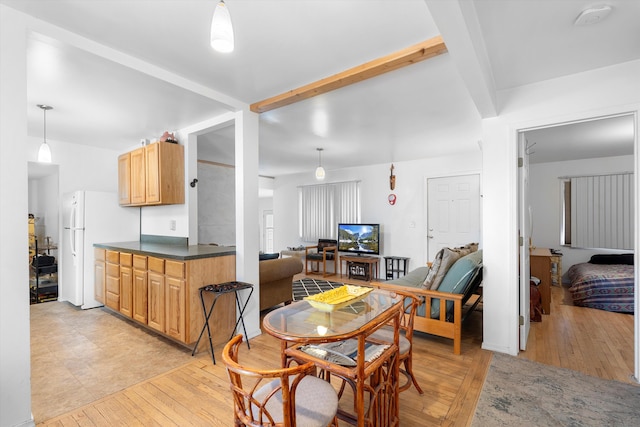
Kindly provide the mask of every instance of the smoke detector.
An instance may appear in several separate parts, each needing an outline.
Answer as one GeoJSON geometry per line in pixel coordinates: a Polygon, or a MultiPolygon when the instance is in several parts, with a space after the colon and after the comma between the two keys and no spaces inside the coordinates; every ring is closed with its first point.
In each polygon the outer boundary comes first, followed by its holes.
{"type": "Polygon", "coordinates": [[[612,7],[607,5],[602,5],[585,9],[579,14],[574,23],[577,26],[590,25],[598,23],[602,21],[609,15],[612,10],[612,7]]]}

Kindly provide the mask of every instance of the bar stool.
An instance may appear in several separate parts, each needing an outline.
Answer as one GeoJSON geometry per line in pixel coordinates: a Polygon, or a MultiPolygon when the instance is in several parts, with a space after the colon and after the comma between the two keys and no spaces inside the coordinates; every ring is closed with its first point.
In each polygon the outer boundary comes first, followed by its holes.
{"type": "MultiPolygon", "coordinates": [[[[253,285],[245,282],[232,281],[219,284],[212,284],[204,286],[199,289],[204,318],[204,324],[192,352],[192,356],[194,356],[205,330],[207,330],[210,348],[213,364],[216,365],[212,341],[211,330],[209,324],[209,320],[218,299],[222,295],[233,292],[235,295],[235,299],[239,314],[229,340],[235,336],[237,327],[241,321],[245,338],[247,335],[245,324],[243,317],[246,308],[253,292],[253,285]],[[204,298],[204,293],[212,293],[214,297],[210,306],[207,310],[204,298]],[[238,291],[250,289],[250,292],[244,303],[241,302],[238,291]]],[[[250,350],[249,339],[246,339],[247,345],[250,350]]]]}

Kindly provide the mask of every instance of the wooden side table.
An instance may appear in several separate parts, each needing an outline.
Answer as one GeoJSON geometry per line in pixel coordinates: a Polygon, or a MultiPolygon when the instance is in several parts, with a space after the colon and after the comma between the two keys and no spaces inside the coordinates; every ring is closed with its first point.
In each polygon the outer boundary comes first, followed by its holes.
{"type": "Polygon", "coordinates": [[[406,257],[390,256],[385,256],[385,276],[386,280],[390,280],[394,279],[394,272],[396,277],[400,277],[400,272],[405,276],[408,272],[408,262],[410,258],[406,257]]]}
{"type": "Polygon", "coordinates": [[[348,277],[368,281],[379,277],[378,272],[379,257],[364,256],[342,255],[339,259],[339,273],[342,277],[342,261],[346,262],[348,277]],[[353,271],[362,271],[363,274],[352,274],[353,271]]]}
{"type": "Polygon", "coordinates": [[[543,314],[550,314],[551,291],[550,287],[552,283],[552,259],[554,256],[548,248],[535,248],[530,251],[530,274],[540,279],[540,283],[538,286],[542,300],[542,306],[543,314]]]}

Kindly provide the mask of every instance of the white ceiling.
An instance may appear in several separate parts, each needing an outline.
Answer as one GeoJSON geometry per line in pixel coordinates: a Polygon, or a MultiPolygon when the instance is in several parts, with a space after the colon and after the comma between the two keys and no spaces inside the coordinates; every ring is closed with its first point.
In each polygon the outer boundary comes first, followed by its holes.
{"type": "MultiPolygon", "coordinates": [[[[477,150],[482,115],[486,115],[460,67],[485,56],[489,65],[487,91],[500,90],[640,58],[640,1],[607,0],[614,10],[604,23],[577,28],[572,21],[592,1],[464,0],[458,2],[468,28],[455,24],[442,9],[455,10],[455,1],[423,0],[297,0],[226,0],[235,28],[236,50],[230,54],[217,54],[208,45],[209,27],[216,0],[111,1],[35,0],[0,0],[4,4],[59,27],[28,35],[28,134],[42,138],[42,111],[35,106],[42,103],[55,106],[47,115],[47,139],[125,150],[144,138],[155,139],[164,131],[178,129],[298,87],[396,51],[442,33],[450,53],[342,89],[260,115],[260,174],[270,176],[314,170],[318,160],[316,147],[323,147],[323,165],[328,169],[414,159],[477,150]],[[472,34],[475,51],[456,50],[455,39],[472,34]]],[[[233,127],[202,137],[202,147],[215,162],[232,161],[233,127]]],[[[536,153],[544,153],[546,140],[556,141],[553,132],[536,134],[536,153]]],[[[618,150],[607,132],[601,147],[618,150]]],[[[632,137],[622,142],[632,152],[632,137]]],[[[571,132],[566,138],[586,139],[571,132]]]]}

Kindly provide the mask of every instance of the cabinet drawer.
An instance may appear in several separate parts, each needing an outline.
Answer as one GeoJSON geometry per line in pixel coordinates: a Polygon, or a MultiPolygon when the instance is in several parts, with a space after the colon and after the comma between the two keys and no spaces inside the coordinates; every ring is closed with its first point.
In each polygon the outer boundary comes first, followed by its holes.
{"type": "Polygon", "coordinates": [[[159,273],[164,274],[165,261],[162,259],[157,258],[153,257],[148,257],[148,269],[151,271],[159,273]]]}
{"type": "Polygon", "coordinates": [[[120,268],[118,264],[114,264],[108,263],[106,265],[106,276],[109,277],[118,277],[119,279],[120,272],[120,268]]]}
{"type": "Polygon", "coordinates": [[[94,248],[94,257],[96,261],[105,261],[106,254],[106,250],[104,249],[98,248],[94,248]]]}
{"type": "Polygon", "coordinates": [[[147,258],[146,256],[138,255],[133,255],[133,267],[138,270],[146,270],[147,268],[147,258]]]}
{"type": "Polygon", "coordinates": [[[181,262],[166,260],[165,263],[165,272],[167,276],[169,276],[182,279],[185,278],[185,263],[181,262]]]}
{"type": "Polygon", "coordinates": [[[119,252],[117,251],[106,250],[106,261],[114,264],[119,264],[120,261],[119,252]]]}
{"type": "Polygon", "coordinates": [[[127,253],[120,253],[120,265],[130,267],[132,267],[133,263],[133,254],[127,253]]]}

